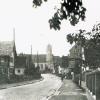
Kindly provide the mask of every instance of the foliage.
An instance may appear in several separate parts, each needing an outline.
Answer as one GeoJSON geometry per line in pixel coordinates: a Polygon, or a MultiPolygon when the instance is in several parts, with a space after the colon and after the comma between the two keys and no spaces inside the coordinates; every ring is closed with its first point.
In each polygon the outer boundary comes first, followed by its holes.
{"type": "Polygon", "coordinates": [[[81,43],[82,46],[86,44],[85,43],[86,41],[84,40],[87,40],[85,36],[86,32],[85,34],[85,30],[79,30],[79,32],[75,34],[76,33],[69,33],[67,36],[67,41],[71,44],[73,44],[74,42],[77,43],[75,42],[81,43]]]}
{"type": "Polygon", "coordinates": [[[34,64],[31,64],[29,68],[28,66],[25,71],[25,74],[30,76],[39,77],[41,76],[39,70],[39,66],[36,67],[36,69],[34,64]]]}
{"type": "MultiPolygon", "coordinates": [[[[63,20],[69,20],[71,25],[75,26],[79,21],[80,20],[84,21],[85,17],[86,8],[84,7],[83,6],[82,0],[61,0],[60,7],[60,9],[59,7],[53,17],[49,20],[50,28],[50,29],[54,28],[56,30],[60,30],[61,27],[60,27],[62,19],[63,20]]],[[[43,0],[38,0],[33,0],[33,5],[34,7],[41,6],[42,2],[43,3],[43,0]]],[[[48,0],[44,0],[45,1],[46,1],[48,0]]]]}
{"type": "Polygon", "coordinates": [[[100,41],[100,24],[95,24],[97,25],[94,25],[91,32],[86,32],[86,30],[81,30],[81,29],[76,33],[69,33],[66,38],[67,38],[67,41],[71,44],[73,44],[75,42],[76,43],[77,42],[81,44],[81,46],[85,47],[83,46],[87,47],[91,47],[94,46],[92,47],[99,45],[100,41]]]}
{"type": "MultiPolygon", "coordinates": [[[[33,7],[42,6],[40,5],[44,2],[41,0],[33,0],[33,7]]],[[[43,0],[46,2],[48,0],[43,0]]]]}
{"type": "Polygon", "coordinates": [[[90,66],[96,66],[94,67],[100,66],[100,24],[95,24],[97,25],[94,25],[91,32],[87,32],[84,30],[79,30],[79,32],[75,34],[76,33],[71,33],[67,35],[67,40],[70,44],[75,43],[79,43],[79,46],[80,44],[83,48],[84,46],[84,51],[86,63],[90,66]]]}
{"type": "Polygon", "coordinates": [[[90,67],[94,67],[94,66],[96,67],[100,66],[100,45],[97,45],[93,47],[94,46],[92,46],[88,48],[85,48],[84,52],[86,64],[90,66],[90,67]]]}
{"type": "Polygon", "coordinates": [[[25,73],[28,75],[33,75],[35,70],[35,67],[32,63],[31,66],[26,68],[25,73]]]}
{"type": "Polygon", "coordinates": [[[68,63],[69,61],[67,56],[62,56],[62,66],[63,68],[67,68],[68,67],[68,63]]]}

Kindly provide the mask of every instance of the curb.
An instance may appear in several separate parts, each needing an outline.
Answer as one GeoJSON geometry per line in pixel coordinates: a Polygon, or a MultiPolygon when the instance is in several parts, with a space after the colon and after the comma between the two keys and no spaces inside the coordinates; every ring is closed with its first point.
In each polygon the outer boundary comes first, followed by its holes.
{"type": "Polygon", "coordinates": [[[63,84],[63,82],[62,82],[59,87],[59,88],[58,88],[49,96],[45,98],[47,99],[41,99],[44,100],[49,100],[53,97],[51,96],[58,95],[60,94],[60,92],[59,90],[63,84]]]}
{"type": "Polygon", "coordinates": [[[81,87],[85,90],[86,94],[88,100],[96,100],[94,96],[93,98],[93,96],[86,86],[81,87]]]}
{"type": "Polygon", "coordinates": [[[37,80],[26,81],[26,83],[24,80],[24,83],[18,82],[20,83],[8,84],[4,84],[5,86],[4,87],[0,87],[0,90],[4,89],[13,88],[11,87],[16,87],[20,86],[25,85],[36,83],[41,81],[45,78],[42,77],[41,79],[37,80]]]}
{"type": "Polygon", "coordinates": [[[86,92],[87,98],[89,100],[96,100],[95,96],[94,98],[93,96],[89,90],[87,89],[86,88],[86,92]]]}

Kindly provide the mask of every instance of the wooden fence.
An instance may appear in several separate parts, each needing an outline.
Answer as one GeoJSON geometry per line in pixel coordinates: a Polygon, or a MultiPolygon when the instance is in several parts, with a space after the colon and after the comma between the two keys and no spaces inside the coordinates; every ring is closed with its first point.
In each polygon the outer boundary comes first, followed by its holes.
{"type": "Polygon", "coordinates": [[[100,100],[100,71],[99,70],[95,70],[97,71],[90,72],[86,74],[86,85],[88,89],[92,95],[93,96],[97,99],[95,100],[100,100]]]}

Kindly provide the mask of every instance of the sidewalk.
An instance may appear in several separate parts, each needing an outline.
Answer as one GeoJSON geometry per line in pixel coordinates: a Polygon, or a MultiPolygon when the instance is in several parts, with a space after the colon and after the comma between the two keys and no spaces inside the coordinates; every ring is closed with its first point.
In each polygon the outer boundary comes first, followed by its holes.
{"type": "Polygon", "coordinates": [[[41,78],[37,80],[25,81],[16,83],[6,84],[0,84],[0,90],[3,89],[7,89],[8,88],[20,86],[30,84],[34,84],[32,83],[38,82],[43,80],[43,78],[41,78]]]}
{"type": "Polygon", "coordinates": [[[79,88],[72,80],[67,80],[67,79],[63,81],[63,84],[59,90],[58,89],[59,94],[57,95],[55,95],[48,100],[88,100],[87,97],[87,96],[86,92],[79,88]]]}

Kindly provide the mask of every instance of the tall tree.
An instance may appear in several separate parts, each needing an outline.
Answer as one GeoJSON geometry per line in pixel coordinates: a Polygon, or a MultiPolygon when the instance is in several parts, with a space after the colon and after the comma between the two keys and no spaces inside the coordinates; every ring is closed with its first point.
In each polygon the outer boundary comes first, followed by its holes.
{"type": "Polygon", "coordinates": [[[62,66],[63,68],[67,68],[69,63],[67,62],[69,62],[68,57],[69,56],[62,56],[62,66]]]}

